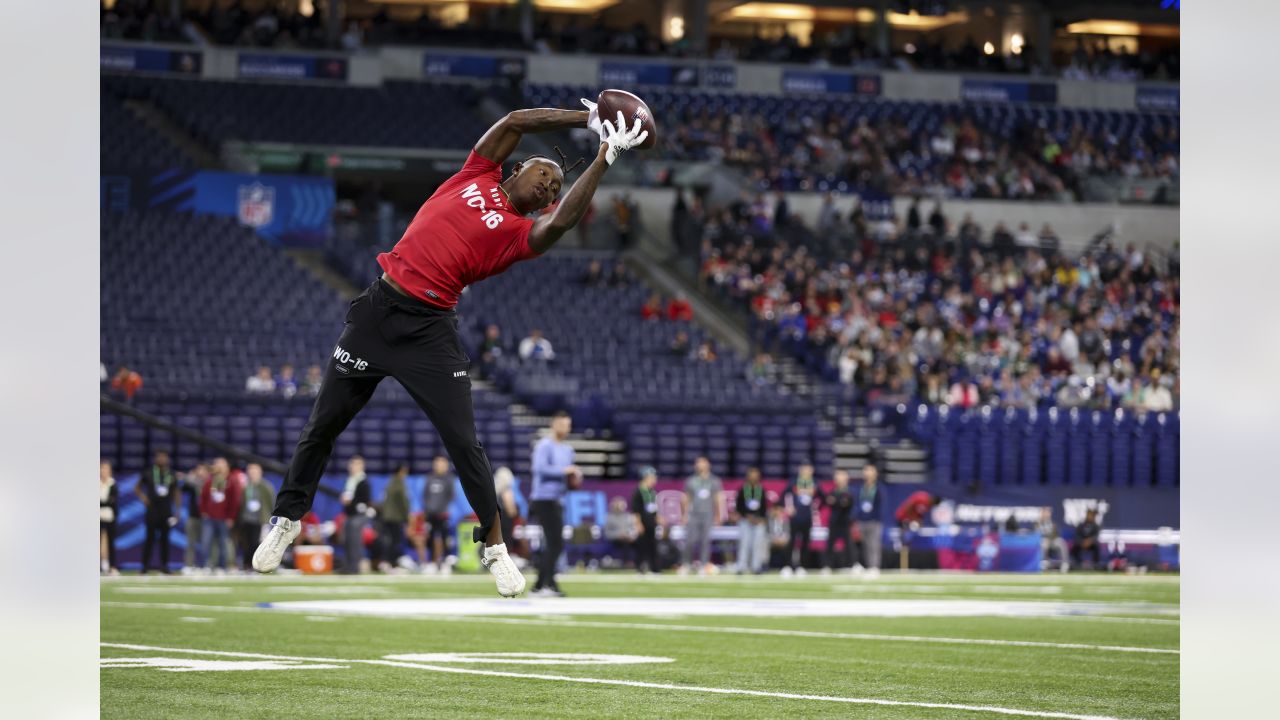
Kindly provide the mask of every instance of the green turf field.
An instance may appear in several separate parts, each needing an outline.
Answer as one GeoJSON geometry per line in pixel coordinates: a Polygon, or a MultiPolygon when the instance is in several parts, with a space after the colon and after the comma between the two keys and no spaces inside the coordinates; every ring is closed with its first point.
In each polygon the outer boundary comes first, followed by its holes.
{"type": "Polygon", "coordinates": [[[105,580],[101,590],[101,709],[103,718],[232,718],[531,717],[564,718],[972,718],[995,717],[1104,718],[1175,718],[1179,712],[1179,579],[1171,576],[886,574],[875,581],[848,577],[637,577],[627,574],[563,575],[566,599],[499,600],[487,576],[231,577],[124,577],[105,580]],[[462,656],[458,653],[588,654],[594,657],[462,656]],[[621,665],[617,655],[641,656],[621,665]]]}

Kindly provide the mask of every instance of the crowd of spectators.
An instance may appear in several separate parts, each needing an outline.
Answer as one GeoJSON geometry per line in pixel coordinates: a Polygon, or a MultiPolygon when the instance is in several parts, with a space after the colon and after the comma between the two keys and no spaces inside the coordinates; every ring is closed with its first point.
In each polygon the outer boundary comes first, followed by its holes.
{"type": "MultiPolygon", "coordinates": [[[[667,43],[641,22],[625,27],[607,26],[599,16],[591,20],[572,18],[555,27],[545,15],[534,26],[532,43],[527,43],[519,30],[519,9],[513,6],[492,6],[472,13],[464,24],[446,27],[423,12],[413,21],[396,21],[383,4],[373,16],[346,20],[337,39],[329,40],[323,4],[315,3],[312,14],[285,12],[269,3],[256,10],[237,3],[214,2],[185,12],[179,22],[150,0],[119,0],[101,11],[102,38],[189,43],[187,32],[200,34],[215,44],[229,46],[358,50],[363,47],[394,44],[481,47],[549,53],[581,53],[685,58],[698,56],[687,36],[667,43]]],[[[825,33],[815,33],[807,45],[786,31],[776,37],[755,36],[744,39],[711,36],[707,55],[713,59],[805,64],[816,68],[855,67],[870,69],[928,70],[1049,75],[1057,73],[1073,79],[1135,80],[1139,79],[1178,80],[1178,51],[1131,53],[1111,50],[1102,42],[1090,49],[1081,38],[1074,52],[1054,58],[1053,67],[1043,67],[1036,61],[1037,51],[1028,43],[1014,53],[987,52],[971,35],[957,46],[945,46],[940,38],[924,33],[893,48],[887,55],[875,48],[871,25],[851,23],[825,33]]]]}
{"type": "Polygon", "coordinates": [[[154,42],[181,43],[190,42],[184,32],[182,23],[169,14],[158,9],[155,3],[150,0],[117,0],[110,9],[104,6],[100,9],[100,30],[101,38],[107,40],[128,40],[154,42]]]}
{"type": "Polygon", "coordinates": [[[1146,132],[1122,134],[1100,126],[1087,130],[1082,124],[1019,122],[1009,133],[999,124],[980,121],[968,110],[939,108],[943,119],[934,126],[907,118],[908,109],[889,110],[874,120],[864,113],[812,115],[794,111],[773,119],[760,112],[739,112],[668,108],[659,124],[676,130],[665,135],[662,150],[667,159],[722,162],[744,169],[757,190],[820,191],[832,189],[890,194],[941,194],[958,198],[1062,200],[1083,199],[1082,182],[1087,178],[1179,178],[1179,131],[1175,123],[1151,125],[1146,132]]]}
{"type": "Polygon", "coordinates": [[[311,365],[303,378],[299,379],[296,375],[293,365],[287,363],[282,365],[277,373],[273,374],[269,366],[260,366],[257,371],[246,379],[245,392],[252,395],[270,396],[275,395],[290,399],[298,395],[305,397],[312,398],[318,395],[323,378],[323,371],[319,365],[311,365]]]}
{"type": "Polygon", "coordinates": [[[751,205],[739,204],[694,221],[702,232],[701,280],[713,290],[749,307],[755,339],[764,349],[791,354],[868,406],[918,402],[966,407],[985,405],[1025,408],[1050,406],[1163,411],[1177,408],[1179,391],[1180,295],[1176,247],[1167,257],[1128,244],[1122,251],[1106,238],[1097,238],[1078,257],[1063,253],[1051,227],[1034,234],[1023,224],[1015,234],[1001,223],[987,232],[967,216],[955,228],[937,207],[930,223],[899,223],[901,232],[877,242],[857,209],[849,222],[825,214],[821,234],[839,238],[828,257],[752,225],[751,205]]]}

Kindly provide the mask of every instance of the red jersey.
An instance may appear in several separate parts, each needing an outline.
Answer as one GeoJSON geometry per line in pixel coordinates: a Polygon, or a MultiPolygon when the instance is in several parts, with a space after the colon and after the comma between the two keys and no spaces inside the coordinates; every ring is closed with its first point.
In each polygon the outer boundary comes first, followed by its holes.
{"type": "Polygon", "coordinates": [[[895,513],[895,518],[900,522],[921,522],[932,507],[933,496],[926,491],[921,490],[913,493],[898,507],[895,513]]]}
{"type": "Polygon", "coordinates": [[[501,187],[501,166],[472,150],[461,170],[444,182],[422,206],[400,240],[390,252],[380,254],[377,260],[382,269],[405,290],[417,298],[437,307],[452,308],[467,285],[502,272],[516,262],[538,256],[529,246],[528,237],[533,221],[515,212],[501,187]]]}

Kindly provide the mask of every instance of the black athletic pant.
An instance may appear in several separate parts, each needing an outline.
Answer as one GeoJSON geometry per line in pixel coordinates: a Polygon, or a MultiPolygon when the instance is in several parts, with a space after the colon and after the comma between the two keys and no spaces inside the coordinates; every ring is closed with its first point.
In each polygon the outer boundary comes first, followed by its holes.
{"type": "Polygon", "coordinates": [[[637,571],[647,567],[649,572],[658,572],[657,559],[656,527],[646,525],[635,541],[636,555],[635,563],[637,571]]]}
{"type": "Polygon", "coordinates": [[[1073,561],[1077,567],[1081,566],[1083,561],[1082,556],[1087,552],[1092,558],[1093,566],[1096,567],[1101,564],[1100,544],[1095,540],[1092,546],[1086,548],[1079,542],[1073,542],[1071,548],[1071,554],[1073,561]]]}
{"type": "Polygon", "coordinates": [[[248,570],[252,568],[252,557],[260,541],[262,526],[255,522],[237,522],[235,529],[235,538],[243,569],[248,570]]]}
{"type": "Polygon", "coordinates": [[[849,558],[851,546],[849,520],[842,521],[838,520],[829,525],[824,567],[828,568],[837,567],[847,567],[852,564],[849,558]],[[835,546],[838,541],[841,545],[839,565],[833,564],[835,557],[835,546]]]}
{"type": "Polygon", "coordinates": [[[163,572],[169,572],[168,566],[170,549],[170,528],[167,522],[167,517],[156,522],[148,520],[145,525],[145,531],[143,549],[142,568],[144,572],[150,570],[153,545],[158,541],[160,556],[159,568],[163,572]]]}
{"type": "Polygon", "coordinates": [[[468,358],[461,343],[456,312],[433,307],[402,294],[379,279],[350,303],[344,330],[328,362],[320,390],[309,420],[302,431],[273,513],[297,521],[308,511],[337,437],[372,396],[380,380],[391,376],[402,384],[435,426],[459,475],[466,496],[479,521],[473,535],[475,543],[484,540],[498,510],[491,467],[476,433],[468,358]]]}
{"type": "Polygon", "coordinates": [[[394,566],[399,558],[403,553],[406,537],[405,522],[382,522],[381,527],[381,559],[389,564],[394,566]]]}
{"type": "Polygon", "coordinates": [[[812,522],[800,522],[792,520],[791,525],[791,535],[789,549],[787,557],[787,565],[793,567],[798,566],[802,568],[808,566],[810,555],[810,538],[812,527],[812,522]]]}
{"type": "Polygon", "coordinates": [[[538,575],[534,590],[545,588],[559,589],[555,579],[556,566],[563,549],[563,519],[561,502],[557,500],[537,500],[532,503],[532,513],[540,525],[543,535],[543,541],[538,562],[538,575]]]}

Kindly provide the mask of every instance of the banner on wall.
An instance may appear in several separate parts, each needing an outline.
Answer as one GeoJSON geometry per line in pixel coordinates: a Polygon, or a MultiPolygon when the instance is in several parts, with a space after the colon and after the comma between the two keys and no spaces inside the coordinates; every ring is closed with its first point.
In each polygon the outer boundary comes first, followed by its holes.
{"type": "Polygon", "coordinates": [[[218,215],[236,218],[241,224],[278,243],[293,245],[307,245],[319,243],[328,232],[335,199],[334,183],[330,178],[283,175],[259,175],[206,171],[168,171],[148,176],[106,175],[100,180],[100,199],[104,210],[149,209],[218,215]]]}
{"type": "Polygon", "coordinates": [[[203,65],[203,55],[200,51],[188,50],[173,50],[162,48],[102,45],[100,49],[100,70],[120,72],[137,72],[200,75],[203,65]]]}
{"type": "Polygon", "coordinates": [[[238,57],[237,73],[240,78],[256,79],[323,80],[345,81],[348,76],[348,60],[341,57],[281,54],[241,53],[238,57]]]}
{"type": "Polygon", "coordinates": [[[878,96],[881,92],[881,82],[879,76],[871,75],[857,75],[844,73],[813,71],[797,71],[789,70],[783,72],[781,80],[781,89],[783,93],[836,94],[866,96],[878,96]]]}
{"type": "Polygon", "coordinates": [[[736,70],[731,66],[710,66],[704,74],[697,65],[688,64],[646,63],[605,61],[600,63],[599,70],[600,82],[602,86],[624,88],[639,85],[685,87],[697,87],[732,88],[736,86],[736,70]]]}
{"type": "Polygon", "coordinates": [[[1180,87],[1154,86],[1139,85],[1136,89],[1135,104],[1138,110],[1176,113],[1180,111],[1180,87]]]}
{"type": "Polygon", "coordinates": [[[423,73],[429,77],[449,77],[487,79],[503,78],[524,79],[526,72],[526,60],[521,57],[498,57],[427,52],[423,58],[423,73]]]}
{"type": "Polygon", "coordinates": [[[962,83],[961,96],[964,101],[982,103],[1022,103],[1057,104],[1057,83],[1033,83],[1029,82],[964,79],[962,83]]]}

